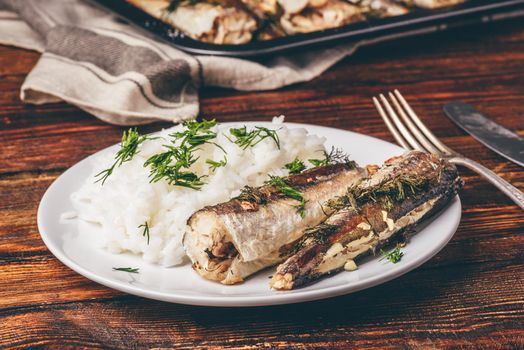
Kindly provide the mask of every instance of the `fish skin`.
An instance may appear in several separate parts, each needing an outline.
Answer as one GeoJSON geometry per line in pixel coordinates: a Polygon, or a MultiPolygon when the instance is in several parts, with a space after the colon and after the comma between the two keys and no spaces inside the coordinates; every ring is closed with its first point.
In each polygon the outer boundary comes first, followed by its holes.
{"type": "MultiPolygon", "coordinates": [[[[349,242],[353,239],[357,239],[364,234],[364,230],[358,228],[359,223],[366,222],[365,218],[360,215],[355,211],[349,208],[344,208],[331,215],[323,224],[325,232],[329,234],[324,240],[320,241],[314,235],[307,237],[308,233],[303,237],[299,251],[292,255],[282,264],[278,266],[275,275],[273,276],[270,284],[273,289],[291,289],[295,287],[306,283],[310,280],[314,270],[319,266],[331,247],[334,247],[337,243],[341,245],[345,242],[349,242]],[[332,228],[330,233],[329,228],[332,228]]],[[[311,230],[310,233],[316,233],[311,230]]]]}
{"type": "Polygon", "coordinates": [[[277,271],[270,282],[271,288],[279,290],[287,290],[296,288],[315,281],[326,275],[333,274],[341,271],[347,261],[363,257],[416,225],[437,212],[453,198],[462,184],[455,167],[437,156],[416,151],[412,151],[401,157],[396,157],[386,162],[384,166],[367,179],[363,180],[353,192],[356,196],[357,210],[351,207],[342,208],[327,219],[323,224],[337,227],[321,242],[312,238],[305,240],[299,250],[277,267],[277,271]],[[427,187],[421,192],[395,203],[391,209],[387,209],[386,202],[380,196],[374,201],[365,196],[358,198],[359,193],[369,193],[380,186],[406,175],[420,178],[427,182],[427,187]]]}
{"type": "Polygon", "coordinates": [[[188,221],[189,228],[184,236],[183,245],[193,264],[193,268],[203,277],[227,284],[241,283],[246,277],[263,268],[280,262],[285,256],[280,254],[280,248],[297,240],[302,234],[306,227],[315,226],[325,219],[330,212],[325,210],[320,204],[335,196],[343,194],[347,189],[361,180],[365,171],[352,163],[341,163],[311,169],[299,174],[289,176],[286,180],[290,186],[300,191],[306,201],[304,218],[299,215],[296,208],[298,201],[285,196],[274,186],[266,185],[256,189],[254,198],[237,197],[227,202],[204,208],[194,213],[188,221]],[[234,247],[233,251],[228,250],[230,246],[234,247]],[[213,252],[219,253],[217,257],[213,252]],[[230,241],[231,245],[225,244],[230,241]]]}

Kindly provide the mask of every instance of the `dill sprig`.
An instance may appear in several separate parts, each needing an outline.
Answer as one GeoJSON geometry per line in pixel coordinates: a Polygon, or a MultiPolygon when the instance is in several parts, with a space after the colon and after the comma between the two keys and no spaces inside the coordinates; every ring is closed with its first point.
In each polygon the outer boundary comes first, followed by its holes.
{"type": "Polygon", "coordinates": [[[113,271],[119,271],[131,273],[139,273],[139,268],[123,267],[117,267],[119,268],[113,267],[113,271]]]}
{"type": "Polygon", "coordinates": [[[165,146],[169,150],[165,152],[151,156],[144,164],[145,167],[150,166],[150,182],[157,182],[163,179],[169,184],[194,189],[200,189],[204,184],[202,178],[205,176],[199,176],[193,172],[187,170],[199,159],[194,154],[194,150],[190,147],[185,146],[183,147],[165,146]]]}
{"type": "Polygon", "coordinates": [[[388,252],[387,252],[382,249],[380,250],[382,257],[378,260],[380,261],[384,259],[386,259],[391,262],[395,264],[399,262],[403,256],[404,254],[401,250],[401,248],[398,244],[394,249],[388,252]]]}
{"type": "Polygon", "coordinates": [[[224,155],[224,159],[220,161],[216,161],[209,159],[206,160],[206,164],[210,165],[209,166],[209,170],[213,172],[217,170],[216,169],[220,167],[224,167],[227,163],[227,159],[224,155]]]}
{"type": "Polygon", "coordinates": [[[184,130],[170,134],[171,140],[171,144],[164,146],[168,151],[151,156],[144,164],[145,167],[150,166],[150,182],[157,182],[163,179],[169,184],[198,190],[206,183],[203,181],[204,175],[200,176],[189,170],[192,165],[197,162],[199,158],[195,154],[201,145],[208,143],[213,144],[221,149],[225,153],[224,149],[212,141],[218,134],[210,129],[218,123],[214,120],[204,120],[200,122],[193,120],[183,122],[184,130]]]}
{"type": "Polygon", "coordinates": [[[347,208],[352,208],[356,210],[357,210],[358,206],[355,197],[351,191],[351,189],[349,189],[345,195],[335,197],[335,198],[331,199],[324,203],[325,206],[331,209],[336,211],[347,208]]]}
{"type": "Polygon", "coordinates": [[[251,202],[259,204],[263,204],[267,203],[267,194],[264,193],[258,188],[253,187],[249,186],[245,186],[241,191],[240,195],[235,198],[239,200],[251,202]]]}
{"type": "Polygon", "coordinates": [[[112,166],[106,169],[95,175],[95,178],[99,178],[94,182],[96,183],[101,181],[103,185],[109,176],[113,173],[114,169],[120,166],[125,162],[130,161],[137,152],[138,154],[138,146],[146,140],[155,139],[151,137],[146,135],[140,136],[138,133],[136,128],[131,128],[127,131],[128,132],[124,131],[122,137],[119,150],[115,156],[115,161],[112,166]]]}
{"type": "Polygon", "coordinates": [[[303,218],[305,214],[305,204],[306,202],[301,192],[291,186],[287,183],[283,177],[279,176],[269,175],[270,179],[266,181],[266,184],[272,185],[276,187],[279,191],[287,197],[291,198],[300,202],[295,208],[297,209],[297,213],[303,218]]]}
{"type": "Polygon", "coordinates": [[[355,196],[358,201],[366,200],[370,200],[374,202],[381,202],[387,210],[392,208],[395,202],[399,202],[411,195],[415,195],[422,192],[427,187],[428,181],[423,178],[419,178],[409,174],[401,175],[385,182],[379,185],[368,188],[362,191],[356,191],[355,196]]]}
{"type": "Polygon", "coordinates": [[[297,158],[296,158],[291,162],[286,164],[285,167],[289,172],[289,174],[298,174],[305,170],[306,168],[305,164],[300,160],[297,158]]]}
{"type": "Polygon", "coordinates": [[[149,246],[150,236],[150,230],[149,225],[147,221],[145,221],[144,224],[139,225],[138,227],[139,229],[143,229],[142,235],[143,237],[147,237],[147,243],[149,246]]]}
{"type": "Polygon", "coordinates": [[[216,119],[210,120],[203,120],[200,122],[194,119],[184,122],[183,123],[185,130],[178,132],[170,134],[175,140],[181,140],[180,147],[189,145],[193,147],[196,147],[209,142],[212,139],[216,138],[217,133],[210,130],[217,124],[216,119]]]}
{"type": "Polygon", "coordinates": [[[296,253],[306,246],[308,242],[312,241],[317,244],[324,244],[328,242],[328,237],[335,233],[338,229],[338,226],[326,223],[322,223],[318,225],[307,229],[301,239],[291,249],[290,254],[292,255],[296,253]]]}
{"type": "Polygon", "coordinates": [[[394,204],[399,202],[412,195],[417,195],[424,191],[427,187],[428,183],[427,179],[421,178],[406,174],[398,176],[392,179],[387,180],[380,184],[363,189],[358,185],[348,189],[346,194],[327,201],[324,205],[333,210],[338,210],[351,207],[358,212],[359,205],[366,202],[380,203],[385,209],[389,210],[393,208],[394,204]]]}
{"type": "Polygon", "coordinates": [[[330,152],[323,151],[324,155],[324,159],[310,159],[308,160],[312,165],[316,167],[342,163],[349,164],[356,166],[354,162],[349,159],[349,156],[340,149],[336,148],[333,145],[330,152]]]}
{"type": "Polygon", "coordinates": [[[229,131],[231,135],[236,139],[234,140],[228,139],[232,142],[236,144],[243,149],[247,149],[249,147],[254,147],[263,140],[267,138],[271,138],[276,144],[278,149],[280,149],[280,141],[276,130],[272,130],[264,127],[256,126],[252,131],[248,131],[246,126],[239,128],[231,128],[229,131]]]}

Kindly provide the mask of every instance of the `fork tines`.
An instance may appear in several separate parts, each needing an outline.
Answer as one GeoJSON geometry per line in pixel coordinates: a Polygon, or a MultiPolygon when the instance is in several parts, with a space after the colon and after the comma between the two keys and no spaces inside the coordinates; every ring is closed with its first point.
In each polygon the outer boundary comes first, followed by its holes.
{"type": "Polygon", "coordinates": [[[373,97],[373,101],[380,115],[398,143],[403,147],[407,149],[412,149],[451,156],[455,154],[455,152],[443,144],[425,125],[416,114],[398,90],[388,93],[390,103],[386,97],[382,94],[378,97],[373,97]]]}

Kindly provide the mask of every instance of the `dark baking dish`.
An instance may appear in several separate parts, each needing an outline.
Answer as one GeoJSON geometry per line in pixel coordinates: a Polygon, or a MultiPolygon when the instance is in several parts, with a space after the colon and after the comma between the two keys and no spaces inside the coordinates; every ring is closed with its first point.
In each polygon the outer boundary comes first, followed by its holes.
{"type": "Polygon", "coordinates": [[[405,15],[364,21],[322,31],[288,36],[265,41],[254,41],[249,43],[236,45],[221,45],[201,42],[188,37],[184,33],[148,14],[124,0],[92,0],[136,25],[167,41],[183,51],[198,54],[242,57],[259,56],[315,46],[346,42],[354,42],[381,37],[386,35],[399,34],[419,29],[425,29],[429,32],[447,29],[451,27],[524,15],[524,0],[507,0],[503,1],[485,0],[473,0],[448,8],[433,10],[417,10],[405,15]]]}

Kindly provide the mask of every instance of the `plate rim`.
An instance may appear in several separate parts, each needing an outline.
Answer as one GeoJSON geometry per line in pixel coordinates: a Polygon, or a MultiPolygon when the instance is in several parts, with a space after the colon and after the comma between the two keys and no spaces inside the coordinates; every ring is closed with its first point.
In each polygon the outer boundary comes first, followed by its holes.
{"type": "MultiPolygon", "coordinates": [[[[189,296],[168,292],[149,290],[140,287],[136,287],[120,280],[113,280],[99,275],[82,266],[71,259],[65,254],[59,245],[55,243],[48,233],[51,229],[47,227],[44,215],[45,206],[53,192],[59,188],[60,184],[74,168],[103,152],[115,147],[117,144],[99,150],[77,162],[61,174],[49,185],[39,203],[37,213],[37,225],[40,237],[51,253],[62,263],[77,273],[95,282],[115,290],[142,297],[162,301],[189,305],[221,307],[247,307],[291,304],[330,298],[355,292],[385,283],[401,276],[417,268],[432,258],[446,246],[454,235],[460,223],[462,215],[462,206],[458,194],[443,210],[451,210],[452,205],[458,205],[457,210],[458,215],[454,215],[454,220],[450,225],[450,231],[440,245],[435,245],[423,255],[408,264],[401,265],[393,271],[387,270],[362,281],[325,287],[321,289],[307,290],[292,293],[279,291],[274,291],[274,295],[240,296],[226,296],[222,295],[212,296],[193,295],[189,296]]],[[[375,142],[388,144],[389,147],[394,146],[401,152],[406,150],[394,144],[375,137],[348,130],[311,124],[301,123],[285,122],[284,126],[306,128],[323,129],[327,131],[349,133],[357,136],[371,139],[375,142]]],[[[234,125],[238,124],[251,125],[269,124],[272,122],[262,121],[239,121],[237,122],[221,122],[220,125],[234,125]]]]}

